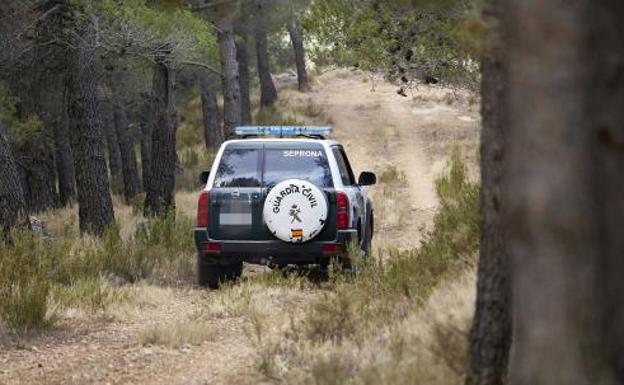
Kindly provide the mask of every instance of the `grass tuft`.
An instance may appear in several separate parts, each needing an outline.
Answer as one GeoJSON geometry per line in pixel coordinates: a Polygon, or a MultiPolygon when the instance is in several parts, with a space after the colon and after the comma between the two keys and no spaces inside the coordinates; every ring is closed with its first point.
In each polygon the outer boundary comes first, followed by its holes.
{"type": "Polygon", "coordinates": [[[203,344],[204,342],[213,340],[216,334],[214,326],[205,320],[201,319],[190,319],[185,321],[176,322],[172,324],[152,324],[142,331],[139,336],[139,340],[142,345],[158,345],[170,348],[179,348],[188,345],[193,345],[197,346],[203,344]]]}

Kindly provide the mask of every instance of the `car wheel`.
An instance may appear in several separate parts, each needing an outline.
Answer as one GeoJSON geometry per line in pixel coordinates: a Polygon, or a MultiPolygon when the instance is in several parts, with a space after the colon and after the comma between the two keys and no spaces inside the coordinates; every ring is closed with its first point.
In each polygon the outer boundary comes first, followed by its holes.
{"type": "Polygon", "coordinates": [[[228,280],[232,280],[232,281],[236,280],[241,277],[243,268],[243,263],[241,262],[236,262],[232,264],[225,265],[227,270],[226,275],[228,280]]]}
{"type": "Polygon", "coordinates": [[[212,289],[218,289],[221,282],[225,281],[226,275],[226,267],[225,265],[209,263],[204,263],[200,261],[198,264],[198,284],[203,287],[208,287],[212,289]]]}

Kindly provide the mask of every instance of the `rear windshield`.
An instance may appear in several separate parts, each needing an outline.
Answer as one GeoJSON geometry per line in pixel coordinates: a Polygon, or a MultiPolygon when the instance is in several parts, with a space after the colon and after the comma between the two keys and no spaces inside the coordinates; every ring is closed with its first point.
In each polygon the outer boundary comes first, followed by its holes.
{"type": "Polygon", "coordinates": [[[271,187],[286,179],[302,179],[310,181],[319,187],[333,187],[332,177],[325,150],[321,148],[315,149],[266,149],[263,163],[261,155],[263,150],[257,149],[229,149],[225,148],[216,173],[214,187],[271,187]]]}
{"type": "Polygon", "coordinates": [[[310,150],[300,149],[287,150],[265,149],[264,180],[264,186],[271,187],[280,182],[287,179],[300,179],[307,180],[319,187],[333,187],[330,169],[324,149],[314,149],[310,150]]]}
{"type": "Polygon", "coordinates": [[[216,173],[214,187],[261,187],[260,166],[260,150],[256,149],[225,149],[216,173]]]}

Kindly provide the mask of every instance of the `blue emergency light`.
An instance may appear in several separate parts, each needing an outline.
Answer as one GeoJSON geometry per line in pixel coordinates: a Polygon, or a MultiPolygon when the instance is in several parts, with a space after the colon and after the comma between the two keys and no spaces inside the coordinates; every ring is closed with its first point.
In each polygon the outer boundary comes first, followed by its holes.
{"type": "Polygon", "coordinates": [[[305,136],[314,137],[326,137],[330,135],[332,131],[332,126],[240,126],[235,128],[235,134],[243,137],[252,136],[274,136],[282,138],[283,137],[305,136]]]}

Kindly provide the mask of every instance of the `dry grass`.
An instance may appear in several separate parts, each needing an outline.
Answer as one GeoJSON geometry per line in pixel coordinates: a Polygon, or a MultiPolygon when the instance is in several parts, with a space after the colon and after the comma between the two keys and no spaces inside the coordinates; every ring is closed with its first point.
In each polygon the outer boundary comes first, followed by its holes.
{"type": "MultiPolygon", "coordinates": [[[[44,240],[27,232],[14,233],[12,246],[0,242],[0,308],[3,321],[13,332],[20,334],[54,323],[59,315],[81,316],[96,315],[101,318],[112,318],[108,309],[132,300],[132,291],[127,284],[142,280],[162,284],[178,284],[182,282],[194,282],[195,249],[192,237],[193,219],[180,213],[157,219],[148,219],[133,213],[132,207],[125,205],[115,197],[116,224],[108,230],[103,238],[81,237],[78,231],[76,207],[47,212],[42,217],[47,223],[48,230],[56,237],[52,240],[44,240]]],[[[184,193],[182,201],[190,199],[184,193]]],[[[189,210],[189,203],[185,203],[185,210],[189,210]]]]}
{"type": "Polygon", "coordinates": [[[159,345],[171,348],[177,348],[184,347],[188,345],[200,345],[205,342],[213,340],[216,334],[215,327],[208,321],[200,317],[184,320],[169,324],[151,324],[140,332],[139,337],[139,342],[143,345],[159,345]]]}

